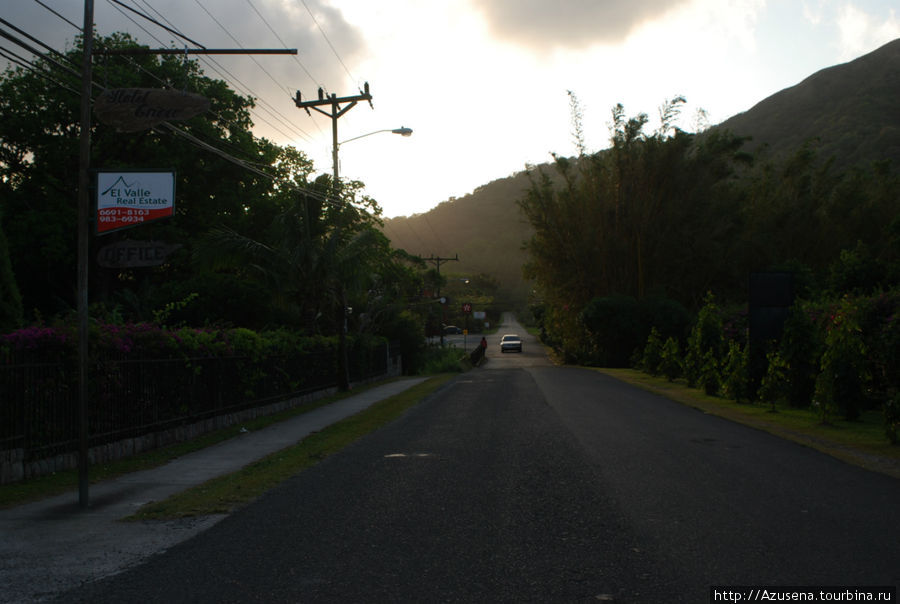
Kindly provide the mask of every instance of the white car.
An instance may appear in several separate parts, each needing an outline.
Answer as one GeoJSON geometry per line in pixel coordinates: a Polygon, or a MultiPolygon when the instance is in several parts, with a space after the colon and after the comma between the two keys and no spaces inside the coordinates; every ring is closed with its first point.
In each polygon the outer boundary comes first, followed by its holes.
{"type": "Polygon", "coordinates": [[[522,342],[519,336],[514,334],[507,334],[502,337],[500,344],[501,352],[513,351],[522,352],[522,342]]]}

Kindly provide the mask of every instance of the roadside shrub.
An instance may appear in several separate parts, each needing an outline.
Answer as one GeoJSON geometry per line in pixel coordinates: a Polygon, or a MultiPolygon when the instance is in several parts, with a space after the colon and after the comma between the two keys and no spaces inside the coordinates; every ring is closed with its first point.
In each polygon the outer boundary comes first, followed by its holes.
{"type": "Polygon", "coordinates": [[[629,296],[614,295],[608,297],[592,299],[581,312],[580,319],[590,335],[590,360],[602,366],[619,367],[629,367],[631,357],[636,348],[640,347],[645,339],[639,307],[636,299],[629,296]]]}
{"type": "Polygon", "coordinates": [[[767,361],[767,369],[766,373],[763,377],[757,395],[761,401],[770,403],[774,411],[777,402],[786,399],[789,391],[788,372],[788,366],[784,358],[776,351],[771,351],[766,355],[767,361]]]}
{"type": "Polygon", "coordinates": [[[658,375],[661,362],[662,362],[663,342],[660,333],[656,327],[652,327],[645,346],[641,360],[641,367],[652,375],[658,375]]]}
{"type": "Polygon", "coordinates": [[[466,357],[465,353],[456,347],[452,346],[442,348],[438,346],[430,346],[424,350],[422,366],[418,373],[421,375],[428,375],[440,373],[449,373],[462,371],[461,361],[466,357]]]}
{"type": "Polygon", "coordinates": [[[403,373],[409,375],[415,375],[419,370],[422,364],[425,347],[425,338],[424,325],[418,316],[408,310],[404,310],[391,318],[390,322],[385,327],[383,331],[392,343],[398,345],[403,364],[403,373]]]}
{"type": "Polygon", "coordinates": [[[900,289],[894,289],[860,301],[859,327],[867,353],[869,372],[872,378],[871,387],[874,395],[884,400],[890,399],[890,393],[900,390],[900,289]]]}
{"type": "Polygon", "coordinates": [[[828,318],[822,358],[815,388],[815,398],[821,409],[823,421],[827,421],[831,412],[841,413],[845,419],[852,420],[858,417],[866,399],[865,388],[870,379],[866,362],[866,349],[862,340],[858,319],[858,307],[854,301],[845,297],[837,311],[828,318]]]}
{"type": "Polygon", "coordinates": [[[682,356],[678,342],[674,337],[669,337],[663,345],[659,367],[659,371],[671,382],[678,378],[682,375],[682,356]]]}
{"type": "Polygon", "coordinates": [[[785,323],[780,349],[780,355],[785,365],[787,385],[786,398],[790,405],[796,407],[808,407],[811,403],[815,388],[815,383],[822,346],[822,337],[813,320],[811,309],[799,302],[792,307],[785,323]]]}
{"type": "Polygon", "coordinates": [[[719,369],[719,361],[712,350],[707,350],[703,356],[703,361],[698,376],[698,384],[704,391],[708,395],[714,396],[718,394],[721,384],[721,379],[719,369]]]}
{"type": "Polygon", "coordinates": [[[735,341],[729,341],[729,345],[722,371],[722,381],[721,388],[723,396],[738,402],[749,399],[749,355],[747,346],[742,347],[735,341]]]}
{"type": "Polygon", "coordinates": [[[884,407],[885,432],[887,437],[892,444],[896,444],[900,443],[900,391],[890,399],[885,402],[884,407]]]}
{"type": "Polygon", "coordinates": [[[703,378],[705,384],[709,384],[709,371],[707,359],[707,351],[715,362],[716,370],[723,356],[724,343],[722,318],[713,294],[708,292],[705,299],[705,304],[698,314],[697,321],[692,330],[689,339],[685,356],[684,373],[690,387],[697,385],[703,374],[707,376],[703,378]]]}
{"type": "Polygon", "coordinates": [[[884,403],[884,432],[893,445],[900,443],[900,391],[884,403]]]}
{"type": "Polygon", "coordinates": [[[691,323],[691,316],[688,310],[679,302],[673,299],[660,296],[652,296],[641,300],[640,305],[642,337],[646,338],[650,330],[655,327],[663,340],[671,336],[680,341],[684,339],[689,330],[691,323]]]}

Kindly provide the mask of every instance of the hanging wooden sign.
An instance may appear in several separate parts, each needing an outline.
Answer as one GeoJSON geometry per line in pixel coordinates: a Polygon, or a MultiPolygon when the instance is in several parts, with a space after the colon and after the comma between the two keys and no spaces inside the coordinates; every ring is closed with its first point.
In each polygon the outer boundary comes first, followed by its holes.
{"type": "Polygon", "coordinates": [[[100,121],[124,132],[133,132],[148,129],[164,121],[185,120],[205,112],[209,108],[210,100],[200,95],[173,89],[124,88],[104,91],[94,102],[94,111],[100,121]]]}
{"type": "Polygon", "coordinates": [[[100,266],[111,268],[144,267],[157,266],[163,264],[170,253],[180,248],[182,244],[169,244],[164,242],[150,241],[123,240],[103,247],[98,251],[97,262],[100,266]]]}

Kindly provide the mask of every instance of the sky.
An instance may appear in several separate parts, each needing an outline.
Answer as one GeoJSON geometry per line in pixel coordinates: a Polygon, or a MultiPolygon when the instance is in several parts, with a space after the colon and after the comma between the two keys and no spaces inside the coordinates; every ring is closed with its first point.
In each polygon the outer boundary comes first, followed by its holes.
{"type": "MultiPolygon", "coordinates": [[[[201,62],[207,76],[223,80],[240,93],[258,99],[253,115],[255,135],[299,149],[314,161],[317,172],[332,173],[332,120],[313,111],[311,116],[294,105],[294,94],[313,100],[319,87],[339,97],[358,95],[367,81],[374,102],[358,104],[337,120],[341,178],[361,180],[389,218],[426,212],[441,202],[466,195],[478,187],[552,159],[552,153],[568,157],[577,153],[570,100],[577,99],[587,152],[607,148],[612,109],[620,102],[629,118],[646,112],[652,132],[661,105],[679,96],[686,98],[678,125],[687,132],[717,124],[822,69],[854,59],[900,37],[900,5],[891,0],[499,0],[94,0],[96,30],[102,35],[125,30],[150,47],[185,46],[177,37],[121,6],[135,8],[208,48],[297,48],[298,55],[214,56],[201,62]],[[402,127],[414,130],[407,138],[385,131],[402,127]]],[[[83,20],[82,0],[2,0],[1,17],[56,49],[71,46],[83,20]]],[[[20,49],[0,39],[0,48],[20,49]]]]}

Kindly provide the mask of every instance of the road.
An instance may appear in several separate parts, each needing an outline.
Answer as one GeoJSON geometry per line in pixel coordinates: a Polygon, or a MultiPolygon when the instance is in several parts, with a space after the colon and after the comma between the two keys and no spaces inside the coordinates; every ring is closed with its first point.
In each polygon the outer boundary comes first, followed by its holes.
{"type": "MultiPolygon", "coordinates": [[[[524,353],[500,354],[499,335],[489,339],[487,364],[463,375],[394,422],[290,480],[250,506],[138,568],[64,595],[65,602],[707,602],[711,585],[896,585],[900,582],[900,481],[845,464],[812,450],[668,401],[591,370],[551,366],[534,339],[525,336],[524,353]]],[[[499,333],[522,330],[510,321],[499,333]]]]}

